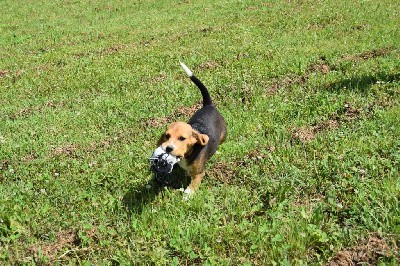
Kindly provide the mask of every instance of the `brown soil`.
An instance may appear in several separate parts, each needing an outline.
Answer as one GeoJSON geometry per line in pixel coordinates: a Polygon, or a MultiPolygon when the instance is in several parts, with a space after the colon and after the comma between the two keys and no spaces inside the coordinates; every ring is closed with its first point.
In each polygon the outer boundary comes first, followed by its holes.
{"type": "Polygon", "coordinates": [[[52,155],[57,156],[62,156],[60,155],[68,156],[72,156],[74,155],[78,148],[79,147],[75,144],[64,144],[66,145],[56,147],[52,149],[52,155]]]}
{"type": "Polygon", "coordinates": [[[371,235],[368,239],[364,240],[361,244],[340,251],[325,265],[330,266],[336,266],[359,265],[377,265],[378,259],[384,257],[388,258],[399,257],[399,250],[395,244],[396,243],[392,243],[392,247],[390,247],[385,238],[383,238],[377,235],[371,235]]]}
{"type": "Polygon", "coordinates": [[[178,108],[177,112],[175,116],[178,117],[189,117],[191,116],[198,110],[202,107],[202,103],[199,102],[189,107],[183,106],[179,108],[178,108]]]}
{"type": "Polygon", "coordinates": [[[329,120],[327,121],[322,121],[315,125],[310,127],[306,126],[299,128],[294,129],[292,133],[292,138],[300,140],[302,142],[306,143],[311,141],[315,138],[317,133],[320,132],[327,130],[331,130],[336,129],[340,126],[337,120],[329,120]]]}
{"type": "Polygon", "coordinates": [[[9,160],[3,160],[1,161],[0,162],[0,170],[4,170],[2,171],[8,170],[9,167],[11,163],[9,160]]]}
{"type": "Polygon", "coordinates": [[[273,82],[266,90],[267,92],[267,94],[271,95],[275,94],[278,90],[289,87],[293,85],[300,84],[304,84],[308,81],[309,77],[309,73],[304,74],[306,75],[298,76],[290,75],[284,79],[273,82]]]}
{"type": "Polygon", "coordinates": [[[293,131],[292,136],[293,139],[298,139],[303,142],[309,142],[315,138],[316,133],[314,132],[312,127],[300,127],[302,128],[298,128],[293,131]]]}
{"type": "Polygon", "coordinates": [[[64,106],[64,102],[60,102],[56,103],[51,101],[46,103],[45,103],[42,105],[35,106],[31,107],[23,108],[10,115],[10,118],[14,120],[19,118],[22,117],[26,117],[35,112],[44,112],[42,111],[46,108],[56,109],[54,108],[62,107],[64,106]]]}
{"type": "Polygon", "coordinates": [[[323,60],[321,60],[316,63],[310,65],[309,70],[311,72],[315,73],[319,72],[323,74],[326,74],[331,71],[331,68],[327,62],[323,60]]]}
{"type": "Polygon", "coordinates": [[[124,45],[115,45],[113,46],[101,49],[98,53],[98,54],[103,55],[108,55],[116,53],[125,48],[127,47],[124,45]]]}
{"type": "MultiPolygon", "coordinates": [[[[282,88],[289,87],[295,84],[303,84],[307,82],[311,73],[318,73],[327,74],[332,70],[332,66],[328,63],[324,57],[321,57],[317,62],[310,64],[307,71],[302,75],[292,75],[290,74],[282,80],[276,81],[266,89],[267,94],[271,95],[275,94],[278,90],[282,88]]],[[[346,55],[342,56],[342,60],[353,60],[351,61],[367,60],[373,58],[389,55],[388,54],[395,48],[391,47],[385,47],[387,48],[382,48],[364,52],[359,54],[351,55],[346,55]]]]}
{"type": "Polygon", "coordinates": [[[39,250],[44,256],[48,257],[50,262],[54,262],[57,258],[57,255],[61,250],[66,249],[70,249],[77,246],[78,239],[76,233],[71,230],[66,230],[68,231],[61,231],[57,234],[57,238],[55,242],[54,243],[39,245],[41,246],[33,246],[29,248],[30,254],[31,252],[34,256],[38,256],[39,250]]]}
{"type": "MultiPolygon", "coordinates": [[[[244,168],[249,166],[254,163],[258,164],[268,157],[267,152],[260,152],[264,147],[260,147],[253,150],[246,154],[243,159],[239,160],[235,160],[228,162],[219,162],[215,163],[213,167],[207,170],[207,175],[214,179],[227,184],[237,184],[242,182],[238,175],[239,171],[239,168],[244,168]]],[[[266,148],[270,154],[276,150],[276,146],[271,146],[266,148]]]]}
{"type": "Polygon", "coordinates": [[[210,69],[214,69],[220,65],[217,62],[213,61],[208,61],[206,62],[205,62],[199,65],[199,68],[202,70],[210,69]]]}
{"type": "MultiPolygon", "coordinates": [[[[53,264],[55,261],[66,260],[71,253],[78,253],[87,252],[90,248],[84,248],[80,247],[81,240],[77,231],[69,230],[65,230],[57,233],[56,240],[52,243],[47,243],[39,245],[32,246],[27,250],[33,255],[36,260],[39,252],[45,256],[49,259],[49,264],[53,264]]],[[[84,234],[90,239],[96,242],[98,241],[97,232],[97,228],[93,228],[90,230],[84,230],[84,234]]]]}
{"type": "Polygon", "coordinates": [[[355,119],[359,117],[361,115],[362,109],[359,108],[359,109],[352,107],[349,103],[345,103],[344,107],[345,109],[345,117],[349,119],[355,119]]]}
{"type": "Polygon", "coordinates": [[[119,52],[122,50],[132,47],[134,47],[134,45],[117,44],[112,46],[103,48],[95,51],[85,51],[79,52],[73,55],[75,58],[79,58],[91,55],[96,55],[100,56],[111,55],[119,52]]]}
{"type": "Polygon", "coordinates": [[[297,139],[305,143],[309,142],[315,138],[317,133],[328,130],[333,130],[338,128],[340,123],[345,123],[360,119],[363,117],[367,117],[373,113],[374,106],[383,106],[383,103],[378,101],[376,102],[374,101],[364,108],[356,108],[347,102],[344,104],[343,109],[336,113],[329,115],[330,119],[326,121],[322,121],[312,126],[305,126],[298,128],[292,129],[292,139],[297,139]]]}
{"type": "Polygon", "coordinates": [[[180,119],[182,120],[183,119],[192,116],[197,110],[201,108],[202,104],[203,103],[197,103],[189,107],[184,106],[180,107],[172,114],[166,117],[156,117],[147,119],[143,121],[142,122],[143,127],[147,128],[148,127],[159,127],[171,123],[180,119]]]}
{"type": "Polygon", "coordinates": [[[9,72],[8,70],[0,70],[0,77],[3,77],[8,76],[9,72]]]}
{"type": "Polygon", "coordinates": [[[150,83],[159,83],[163,82],[166,78],[167,77],[165,73],[160,73],[159,75],[155,76],[152,78],[151,77],[150,83]]]}
{"type": "Polygon", "coordinates": [[[227,184],[231,184],[236,176],[237,175],[237,171],[235,169],[235,163],[233,162],[229,163],[225,162],[218,162],[214,164],[214,166],[207,171],[207,175],[212,178],[219,181],[219,182],[227,184]]]}
{"type": "Polygon", "coordinates": [[[29,162],[33,161],[38,158],[40,157],[34,152],[33,152],[31,153],[30,153],[22,158],[21,160],[24,162],[29,162]]]}
{"type": "Polygon", "coordinates": [[[362,60],[367,60],[373,58],[384,56],[389,54],[393,49],[392,47],[385,47],[387,48],[382,48],[376,49],[369,51],[365,51],[365,52],[353,55],[346,55],[342,57],[345,60],[357,61],[362,60]]]}
{"type": "Polygon", "coordinates": [[[143,121],[142,124],[144,128],[153,127],[159,127],[163,125],[169,124],[170,123],[174,121],[169,117],[153,117],[155,118],[150,118],[143,121]]]}

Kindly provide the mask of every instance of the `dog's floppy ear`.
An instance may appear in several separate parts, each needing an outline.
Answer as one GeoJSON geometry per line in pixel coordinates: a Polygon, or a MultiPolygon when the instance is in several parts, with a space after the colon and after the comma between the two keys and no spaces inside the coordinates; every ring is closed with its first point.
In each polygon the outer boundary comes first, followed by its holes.
{"type": "Polygon", "coordinates": [[[159,146],[164,142],[165,138],[165,133],[163,133],[159,139],[157,143],[157,146],[159,146]]]}
{"type": "Polygon", "coordinates": [[[199,133],[198,131],[194,130],[192,132],[193,137],[196,139],[196,142],[203,146],[204,146],[208,143],[209,139],[209,137],[207,135],[199,133]]]}

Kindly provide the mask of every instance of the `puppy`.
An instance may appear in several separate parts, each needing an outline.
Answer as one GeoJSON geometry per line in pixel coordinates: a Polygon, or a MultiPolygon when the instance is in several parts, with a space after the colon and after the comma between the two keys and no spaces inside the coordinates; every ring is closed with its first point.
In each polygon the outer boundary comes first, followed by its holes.
{"type": "Polygon", "coordinates": [[[192,72],[185,64],[181,62],[181,66],[192,81],[200,90],[203,100],[203,107],[195,112],[195,114],[191,117],[187,123],[183,122],[175,122],[168,126],[167,130],[163,133],[158,142],[157,145],[162,147],[164,151],[181,159],[178,163],[180,167],[184,169],[191,178],[191,182],[184,192],[190,196],[199,186],[205,174],[205,166],[207,162],[214,154],[217,150],[218,146],[225,141],[227,133],[227,127],[224,118],[215,107],[213,102],[207,89],[204,85],[198,78],[194,76],[192,72]]]}

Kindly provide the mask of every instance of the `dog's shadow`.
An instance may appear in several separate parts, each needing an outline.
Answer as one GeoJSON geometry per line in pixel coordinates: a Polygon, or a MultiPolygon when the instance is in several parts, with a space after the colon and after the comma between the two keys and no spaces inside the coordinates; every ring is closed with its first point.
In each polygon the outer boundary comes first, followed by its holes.
{"type": "Polygon", "coordinates": [[[154,177],[146,184],[131,188],[124,196],[123,199],[124,206],[131,212],[141,214],[144,207],[153,201],[163,190],[166,187],[174,189],[186,188],[190,182],[190,177],[186,175],[185,171],[178,166],[175,166],[171,174],[163,178],[167,178],[167,180],[158,180],[154,177]]]}

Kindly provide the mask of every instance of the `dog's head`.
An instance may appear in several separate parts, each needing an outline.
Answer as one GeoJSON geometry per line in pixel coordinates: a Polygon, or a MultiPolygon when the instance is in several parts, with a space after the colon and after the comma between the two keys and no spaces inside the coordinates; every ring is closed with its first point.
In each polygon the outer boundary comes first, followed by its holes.
{"type": "Polygon", "coordinates": [[[200,133],[194,129],[188,124],[184,122],[175,122],[170,125],[160,138],[157,144],[159,146],[161,146],[164,151],[178,157],[185,157],[186,154],[190,152],[193,146],[197,143],[203,146],[207,144],[209,140],[208,136],[200,133]]]}

